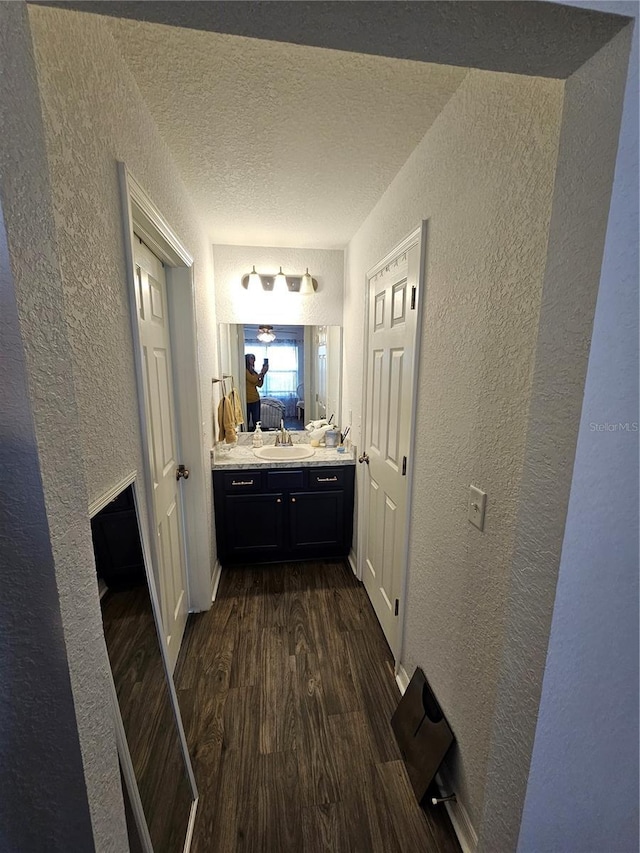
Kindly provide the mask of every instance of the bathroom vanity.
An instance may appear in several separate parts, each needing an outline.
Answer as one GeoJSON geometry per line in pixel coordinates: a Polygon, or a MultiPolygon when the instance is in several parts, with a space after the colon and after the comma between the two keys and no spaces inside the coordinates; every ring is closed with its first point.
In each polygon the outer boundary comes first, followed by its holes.
{"type": "Polygon", "coordinates": [[[249,447],[237,447],[227,455],[215,457],[212,467],[218,556],[222,564],[274,562],[347,556],[351,546],[353,529],[354,461],[353,454],[318,448],[312,457],[301,460],[277,462],[257,458],[249,447]]]}

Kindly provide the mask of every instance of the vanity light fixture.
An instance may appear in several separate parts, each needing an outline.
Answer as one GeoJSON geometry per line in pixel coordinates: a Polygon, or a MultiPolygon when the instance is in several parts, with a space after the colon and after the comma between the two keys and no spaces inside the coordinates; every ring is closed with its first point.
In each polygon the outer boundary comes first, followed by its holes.
{"type": "Polygon", "coordinates": [[[281,266],[277,274],[268,274],[258,273],[254,265],[251,272],[243,276],[241,282],[243,288],[250,294],[257,294],[261,292],[272,293],[290,293],[304,295],[311,295],[318,289],[318,282],[309,274],[308,267],[304,275],[285,275],[281,266]]]}
{"type": "Polygon", "coordinates": [[[273,327],[269,325],[263,325],[259,327],[257,335],[257,340],[263,343],[270,343],[277,337],[273,331],[273,327]]]}

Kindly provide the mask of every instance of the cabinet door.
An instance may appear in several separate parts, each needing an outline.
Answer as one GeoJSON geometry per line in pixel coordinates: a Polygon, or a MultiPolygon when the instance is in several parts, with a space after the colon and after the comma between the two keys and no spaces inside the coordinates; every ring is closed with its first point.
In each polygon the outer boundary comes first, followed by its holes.
{"type": "Polygon", "coordinates": [[[282,494],[248,494],[244,495],[228,495],[225,499],[225,543],[228,556],[243,556],[248,560],[269,560],[274,552],[281,550],[284,545],[283,529],[284,504],[282,494]]]}
{"type": "Polygon", "coordinates": [[[292,492],[289,497],[290,545],[292,551],[301,554],[305,552],[319,552],[327,556],[340,554],[344,547],[345,524],[344,519],[344,495],[342,491],[323,491],[319,492],[292,492]]]}

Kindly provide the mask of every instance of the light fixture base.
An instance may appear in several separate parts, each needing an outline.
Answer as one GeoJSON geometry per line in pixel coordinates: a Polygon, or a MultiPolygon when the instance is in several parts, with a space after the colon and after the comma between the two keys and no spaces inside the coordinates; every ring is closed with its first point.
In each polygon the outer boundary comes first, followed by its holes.
{"type": "MultiPolygon", "coordinates": [[[[302,275],[296,275],[294,276],[286,275],[288,291],[292,293],[299,293],[302,275]]],[[[264,292],[273,292],[274,288],[275,274],[271,275],[259,274],[264,292]]],[[[247,291],[249,283],[249,274],[245,274],[241,280],[242,287],[247,291]]],[[[318,283],[316,279],[312,278],[314,292],[318,291],[318,283]]]]}

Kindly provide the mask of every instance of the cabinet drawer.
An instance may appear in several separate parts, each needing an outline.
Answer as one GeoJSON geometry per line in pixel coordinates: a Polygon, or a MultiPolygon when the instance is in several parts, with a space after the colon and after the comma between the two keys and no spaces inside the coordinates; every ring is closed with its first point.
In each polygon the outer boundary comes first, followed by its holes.
{"type": "Polygon", "coordinates": [[[261,472],[257,471],[238,471],[240,472],[224,474],[224,489],[227,494],[259,492],[262,487],[262,481],[261,472]]]}
{"type": "Polygon", "coordinates": [[[313,490],[328,489],[340,489],[344,487],[345,481],[345,473],[344,468],[327,468],[317,469],[309,468],[309,476],[308,487],[313,490]]]}
{"type": "Polygon", "coordinates": [[[267,489],[270,491],[278,491],[282,489],[298,489],[303,487],[304,483],[304,474],[302,470],[292,469],[284,469],[282,470],[271,470],[267,471],[267,489]]]}

